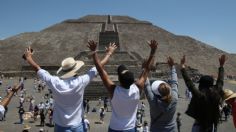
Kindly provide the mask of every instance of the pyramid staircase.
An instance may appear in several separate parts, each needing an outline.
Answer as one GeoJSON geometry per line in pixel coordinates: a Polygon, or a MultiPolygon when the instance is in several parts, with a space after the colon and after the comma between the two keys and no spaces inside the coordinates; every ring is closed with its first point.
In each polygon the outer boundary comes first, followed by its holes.
{"type": "MultiPolygon", "coordinates": [[[[137,77],[140,75],[141,71],[141,64],[135,56],[131,53],[129,53],[125,51],[116,51],[110,58],[108,63],[104,67],[108,74],[111,80],[117,84],[119,84],[116,70],[117,72],[117,67],[121,64],[122,64],[126,65],[129,70],[133,72],[135,77],[137,77]]],[[[100,77],[101,76],[97,76],[88,86],[85,90],[85,98],[95,99],[95,98],[108,96],[107,91],[104,86],[100,77]]],[[[75,57],[75,59],[82,60],[84,61],[86,65],[79,71],[81,71],[80,74],[86,73],[90,68],[94,66],[93,60],[89,54],[91,52],[87,51],[84,51],[75,57]]],[[[105,52],[105,51],[98,51],[98,55],[101,60],[106,53],[105,52]]]]}

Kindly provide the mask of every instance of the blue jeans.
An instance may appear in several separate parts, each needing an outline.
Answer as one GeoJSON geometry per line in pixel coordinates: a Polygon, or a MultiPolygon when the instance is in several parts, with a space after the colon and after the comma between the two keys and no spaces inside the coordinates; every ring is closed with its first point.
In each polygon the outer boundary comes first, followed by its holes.
{"type": "Polygon", "coordinates": [[[23,118],[23,114],[19,114],[20,122],[21,125],[24,121],[23,118]]]}
{"type": "Polygon", "coordinates": [[[55,123],[54,132],[86,132],[83,121],[77,126],[73,127],[63,127],[56,124],[55,123]]]}
{"type": "Polygon", "coordinates": [[[200,126],[196,124],[193,124],[192,128],[192,132],[200,132],[200,126]]]}
{"type": "MultiPolygon", "coordinates": [[[[192,132],[201,132],[202,131],[200,125],[198,123],[194,123],[192,127],[192,132]]],[[[212,127],[207,128],[209,129],[207,129],[203,131],[212,132],[217,132],[217,130],[213,124],[212,123],[212,127]]]]}
{"type": "Polygon", "coordinates": [[[136,132],[136,129],[134,128],[126,130],[114,130],[109,127],[108,132],[136,132]]]}

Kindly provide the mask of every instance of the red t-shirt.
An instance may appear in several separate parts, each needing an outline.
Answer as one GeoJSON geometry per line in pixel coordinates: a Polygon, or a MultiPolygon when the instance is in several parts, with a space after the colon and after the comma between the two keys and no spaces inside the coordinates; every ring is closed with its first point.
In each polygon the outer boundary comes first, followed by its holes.
{"type": "Polygon", "coordinates": [[[236,97],[232,103],[232,110],[233,120],[235,128],[236,128],[236,97]]]}

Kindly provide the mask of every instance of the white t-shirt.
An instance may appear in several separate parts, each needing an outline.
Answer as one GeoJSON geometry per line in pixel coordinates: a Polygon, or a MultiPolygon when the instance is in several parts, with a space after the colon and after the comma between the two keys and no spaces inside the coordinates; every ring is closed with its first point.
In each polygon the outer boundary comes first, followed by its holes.
{"type": "Polygon", "coordinates": [[[45,81],[48,86],[51,90],[53,95],[54,101],[54,109],[53,118],[55,123],[60,126],[65,127],[76,127],[81,123],[83,115],[82,116],[83,110],[83,100],[84,90],[85,88],[93,78],[97,75],[97,71],[95,67],[93,67],[85,74],[80,76],[68,78],[69,79],[60,79],[59,77],[50,75],[46,70],[40,69],[37,74],[41,80],[45,81]]]}
{"type": "Polygon", "coordinates": [[[89,126],[90,123],[88,119],[84,119],[85,127],[86,130],[88,130],[89,126]]]}
{"type": "Polygon", "coordinates": [[[141,126],[136,128],[136,132],[143,132],[143,127],[141,126]]]}
{"type": "Polygon", "coordinates": [[[22,97],[20,97],[20,103],[23,103],[24,102],[24,98],[22,97]]]}
{"type": "Polygon", "coordinates": [[[1,104],[0,106],[0,117],[1,119],[4,115],[5,109],[1,104]]]}
{"type": "Polygon", "coordinates": [[[40,110],[41,110],[45,108],[45,104],[43,103],[42,103],[38,104],[39,111],[40,110]]]}
{"type": "Polygon", "coordinates": [[[45,103],[45,108],[48,109],[50,108],[50,103],[48,102],[45,103]]]}
{"type": "Polygon", "coordinates": [[[149,132],[149,127],[148,126],[144,126],[143,128],[143,132],[149,132]]]}
{"type": "Polygon", "coordinates": [[[49,103],[52,104],[53,104],[54,101],[53,98],[49,98],[49,103]]]}
{"type": "Polygon", "coordinates": [[[132,129],[135,127],[137,108],[138,110],[138,105],[140,97],[139,90],[136,84],[132,84],[129,89],[122,88],[121,86],[116,86],[113,96],[112,101],[111,99],[112,114],[109,127],[114,130],[125,130],[132,129]]]}

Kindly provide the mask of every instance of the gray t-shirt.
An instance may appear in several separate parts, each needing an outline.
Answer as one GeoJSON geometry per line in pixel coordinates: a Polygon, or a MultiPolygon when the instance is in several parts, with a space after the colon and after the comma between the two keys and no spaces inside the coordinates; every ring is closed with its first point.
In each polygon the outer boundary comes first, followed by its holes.
{"type": "Polygon", "coordinates": [[[150,109],[151,121],[151,125],[150,130],[153,132],[175,132],[177,131],[176,127],[176,123],[174,117],[175,111],[176,113],[176,109],[178,98],[178,87],[177,76],[176,71],[174,65],[171,70],[171,79],[169,83],[172,89],[171,93],[172,99],[170,103],[168,105],[167,103],[162,101],[152,92],[151,87],[150,80],[149,82],[148,78],[145,84],[145,93],[147,97],[149,103],[150,109]]]}

